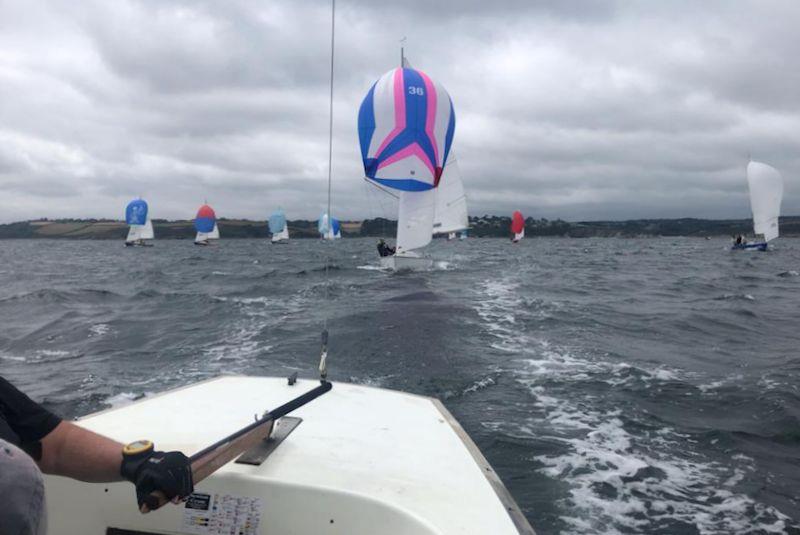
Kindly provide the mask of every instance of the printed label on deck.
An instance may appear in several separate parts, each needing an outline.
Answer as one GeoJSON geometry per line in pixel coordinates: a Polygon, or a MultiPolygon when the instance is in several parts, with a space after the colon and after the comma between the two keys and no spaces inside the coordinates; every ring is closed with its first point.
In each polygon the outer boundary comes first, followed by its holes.
{"type": "Polygon", "coordinates": [[[262,505],[261,498],[221,494],[193,493],[188,499],[185,505],[182,523],[182,531],[186,533],[206,535],[227,535],[232,533],[239,535],[256,535],[260,524],[262,505]]]}

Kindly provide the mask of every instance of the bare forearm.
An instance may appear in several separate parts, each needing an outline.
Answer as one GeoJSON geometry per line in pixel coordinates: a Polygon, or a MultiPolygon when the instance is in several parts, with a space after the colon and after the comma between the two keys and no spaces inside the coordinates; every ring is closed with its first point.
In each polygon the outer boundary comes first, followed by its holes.
{"type": "Polygon", "coordinates": [[[108,482],[121,480],[120,469],[123,445],[113,440],[68,422],[61,422],[52,432],[42,439],[42,457],[38,464],[44,473],[66,476],[88,482],[108,482]]]}

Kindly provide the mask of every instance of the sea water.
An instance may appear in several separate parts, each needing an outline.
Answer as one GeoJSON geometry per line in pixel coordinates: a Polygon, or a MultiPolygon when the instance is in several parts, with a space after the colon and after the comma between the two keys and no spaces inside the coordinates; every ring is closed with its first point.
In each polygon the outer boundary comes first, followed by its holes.
{"type": "Polygon", "coordinates": [[[315,376],[321,330],[326,317],[330,333],[330,378],[440,397],[476,441],[539,533],[797,533],[800,510],[800,240],[780,238],[769,253],[730,251],[726,239],[529,239],[515,245],[504,239],[472,239],[461,241],[436,240],[429,248],[437,268],[419,273],[393,273],[380,269],[374,239],[294,240],[287,245],[269,245],[266,240],[223,240],[215,247],[197,248],[189,241],[157,241],[154,248],[129,248],[112,241],[5,241],[0,244],[0,373],[56,412],[71,418],[224,373],[315,376]]]}

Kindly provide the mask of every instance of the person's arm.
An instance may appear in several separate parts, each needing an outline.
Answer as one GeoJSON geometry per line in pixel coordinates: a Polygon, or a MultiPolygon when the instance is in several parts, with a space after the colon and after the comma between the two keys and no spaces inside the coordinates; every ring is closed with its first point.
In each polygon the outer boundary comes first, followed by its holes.
{"type": "Polygon", "coordinates": [[[106,482],[119,481],[123,479],[120,472],[123,444],[66,421],[62,421],[58,426],[41,440],[42,450],[38,464],[44,473],[64,476],[88,482],[106,482]]]}

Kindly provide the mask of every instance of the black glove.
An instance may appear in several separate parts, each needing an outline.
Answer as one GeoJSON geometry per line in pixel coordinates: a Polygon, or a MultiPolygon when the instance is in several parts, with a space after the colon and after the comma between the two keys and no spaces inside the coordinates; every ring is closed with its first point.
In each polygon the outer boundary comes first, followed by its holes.
{"type": "Polygon", "coordinates": [[[184,498],[193,492],[193,481],[190,460],[182,453],[177,451],[169,452],[152,451],[144,455],[138,455],[134,457],[124,457],[121,467],[121,475],[136,486],[137,501],[141,510],[144,504],[151,510],[155,510],[161,506],[157,497],[151,495],[157,491],[163,493],[167,500],[171,500],[176,497],[184,498]]]}

